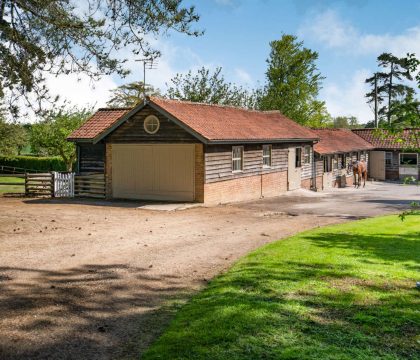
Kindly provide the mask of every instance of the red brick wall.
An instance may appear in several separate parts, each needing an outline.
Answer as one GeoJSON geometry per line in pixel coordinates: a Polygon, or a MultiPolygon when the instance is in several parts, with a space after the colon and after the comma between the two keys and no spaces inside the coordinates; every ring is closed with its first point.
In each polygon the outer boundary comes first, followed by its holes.
{"type": "Polygon", "coordinates": [[[305,179],[301,181],[301,188],[307,189],[310,190],[311,188],[311,179],[305,179]]]}
{"type": "Polygon", "coordinates": [[[317,191],[319,191],[323,190],[323,177],[321,176],[317,176],[316,179],[316,185],[317,191]]]}
{"type": "Polygon", "coordinates": [[[279,195],[287,191],[287,171],[283,171],[273,173],[239,178],[223,181],[204,184],[204,202],[207,204],[215,204],[242,201],[258,199],[262,197],[270,197],[279,195]]]}

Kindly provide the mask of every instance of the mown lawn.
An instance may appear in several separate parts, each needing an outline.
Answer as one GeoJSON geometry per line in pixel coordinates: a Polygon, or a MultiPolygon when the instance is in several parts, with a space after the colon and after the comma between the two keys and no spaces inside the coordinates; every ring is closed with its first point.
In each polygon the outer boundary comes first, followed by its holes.
{"type": "Polygon", "coordinates": [[[25,191],[24,186],[25,180],[22,178],[10,176],[5,177],[1,175],[0,180],[0,194],[3,193],[18,193],[23,192],[25,191]]]}
{"type": "Polygon", "coordinates": [[[331,359],[420,359],[420,291],[416,289],[416,281],[420,281],[420,216],[409,217],[402,223],[395,215],[317,229],[266,246],[254,252],[237,263],[230,271],[211,282],[206,289],[196,296],[180,310],[167,330],[144,355],[144,359],[331,359]]]}

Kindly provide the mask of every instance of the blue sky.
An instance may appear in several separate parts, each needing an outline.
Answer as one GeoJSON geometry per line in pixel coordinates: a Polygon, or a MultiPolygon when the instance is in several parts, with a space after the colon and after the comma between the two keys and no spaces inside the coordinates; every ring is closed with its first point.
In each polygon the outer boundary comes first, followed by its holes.
{"type": "MultiPolygon", "coordinates": [[[[362,123],[372,119],[372,114],[363,97],[366,90],[363,80],[376,69],[376,58],[382,51],[389,51],[401,56],[410,51],[420,55],[420,0],[385,0],[381,1],[367,0],[227,0],[188,0],[184,4],[194,4],[201,17],[196,27],[205,31],[203,36],[196,38],[175,33],[153,39],[152,43],[162,51],[162,57],[159,61],[158,69],[149,71],[147,82],[164,90],[166,83],[173,75],[204,66],[212,68],[222,65],[224,74],[228,80],[248,87],[255,87],[264,83],[264,75],[266,68],[266,60],[270,51],[269,42],[280,38],[283,33],[294,34],[303,41],[305,46],[319,53],[318,67],[325,78],[320,96],[320,100],[325,100],[329,111],[333,116],[344,115],[356,115],[362,123]]],[[[97,106],[102,106],[108,98],[109,89],[127,81],[141,80],[140,64],[130,60],[133,73],[126,79],[122,80],[115,77],[106,78],[95,85],[95,89],[86,86],[88,81],[77,82],[77,89],[72,87],[72,79],[67,79],[67,89],[64,95],[76,104],[83,104],[88,98],[95,102],[97,106]]],[[[51,87],[60,87],[60,81],[56,78],[51,87]]]]}

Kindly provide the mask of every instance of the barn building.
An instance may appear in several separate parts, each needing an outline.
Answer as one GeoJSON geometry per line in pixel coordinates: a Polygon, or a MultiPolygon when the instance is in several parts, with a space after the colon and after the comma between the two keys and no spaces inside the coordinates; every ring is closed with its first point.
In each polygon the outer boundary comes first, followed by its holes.
{"type": "Polygon", "coordinates": [[[106,198],[176,201],[192,201],[210,203],[221,203],[254,199],[279,195],[289,190],[301,188],[315,188],[313,147],[318,135],[284,116],[278,111],[256,111],[226,106],[212,105],[151,97],[132,109],[100,109],[83,125],[69,136],[69,140],[76,143],[78,152],[78,174],[105,174],[106,198]]]}
{"type": "Polygon", "coordinates": [[[348,129],[312,129],[320,141],[314,145],[315,157],[315,165],[318,190],[324,189],[328,189],[332,187],[343,187],[353,185],[353,174],[352,170],[349,166],[353,161],[360,160],[365,160],[369,167],[369,154],[373,147],[371,144],[348,129]]]}
{"type": "Polygon", "coordinates": [[[420,129],[413,128],[409,129],[405,129],[402,134],[397,136],[389,133],[383,129],[357,129],[352,131],[356,134],[372,145],[374,149],[371,153],[371,158],[369,170],[370,176],[377,180],[402,180],[407,177],[413,177],[420,180],[420,161],[418,152],[420,139],[420,129]]]}

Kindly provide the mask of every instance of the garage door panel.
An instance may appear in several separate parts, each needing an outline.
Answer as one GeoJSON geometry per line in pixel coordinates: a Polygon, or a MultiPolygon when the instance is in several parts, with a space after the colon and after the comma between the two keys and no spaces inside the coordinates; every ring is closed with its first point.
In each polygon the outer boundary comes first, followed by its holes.
{"type": "Polygon", "coordinates": [[[113,193],[114,197],[153,200],[167,200],[190,201],[194,200],[194,145],[163,145],[113,144],[112,173],[113,193]]]}

